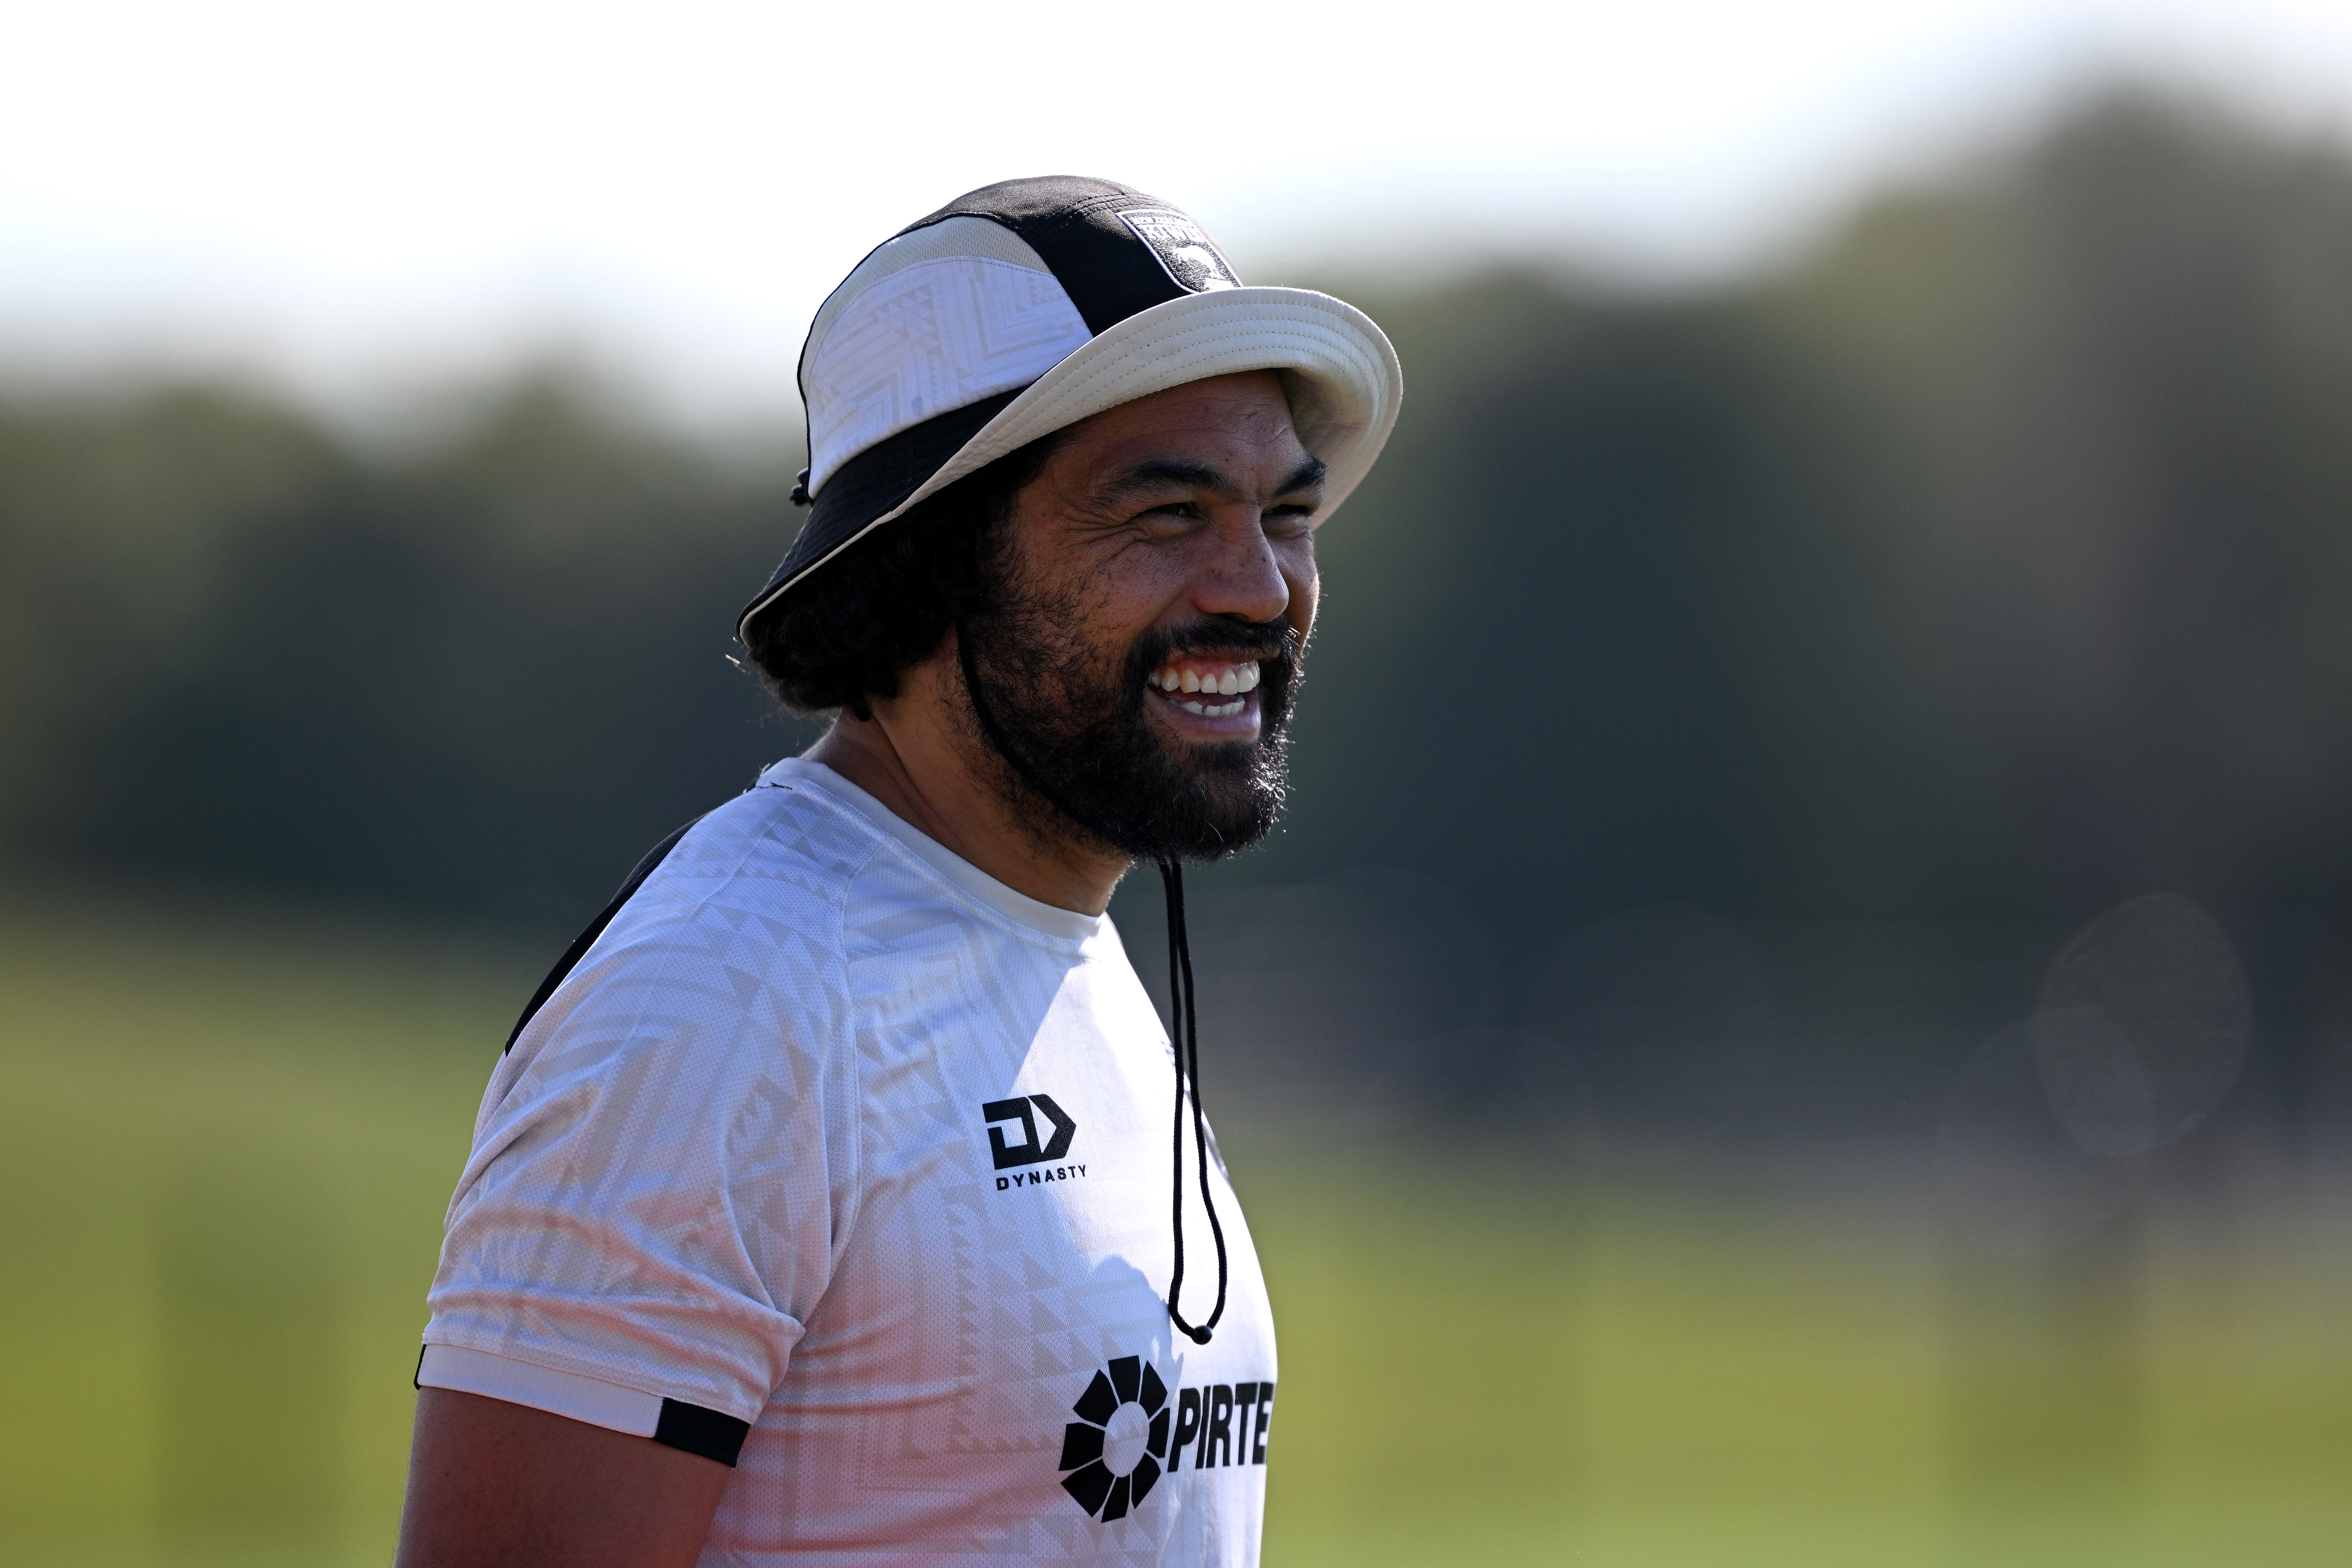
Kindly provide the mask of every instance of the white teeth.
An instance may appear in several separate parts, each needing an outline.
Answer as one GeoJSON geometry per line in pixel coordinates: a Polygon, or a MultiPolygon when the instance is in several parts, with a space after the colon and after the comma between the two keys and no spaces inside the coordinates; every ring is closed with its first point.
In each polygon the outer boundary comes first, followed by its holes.
{"type": "MultiPolygon", "coordinates": [[[[1205,675],[1194,669],[1161,669],[1147,675],[1147,684],[1156,689],[1234,698],[1256,689],[1263,680],[1260,665],[1255,660],[1205,675]]],[[[1186,703],[1181,704],[1187,710],[1213,716],[1238,713],[1244,705],[1240,703],[1186,703]]]]}

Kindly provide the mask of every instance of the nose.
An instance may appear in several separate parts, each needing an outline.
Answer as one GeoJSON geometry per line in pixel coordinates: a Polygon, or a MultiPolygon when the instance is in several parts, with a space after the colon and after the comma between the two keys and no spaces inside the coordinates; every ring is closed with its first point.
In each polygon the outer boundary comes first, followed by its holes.
{"type": "Polygon", "coordinates": [[[1232,508],[1203,538],[1210,552],[1194,575],[1192,593],[1192,607],[1202,616],[1263,624],[1281,617],[1290,605],[1293,588],[1262,525],[1258,508],[1232,508]]]}

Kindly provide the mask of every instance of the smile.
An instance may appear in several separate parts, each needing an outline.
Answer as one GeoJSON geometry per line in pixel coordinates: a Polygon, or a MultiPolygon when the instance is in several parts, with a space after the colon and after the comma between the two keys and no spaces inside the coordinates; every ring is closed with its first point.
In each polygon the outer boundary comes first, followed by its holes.
{"type": "Polygon", "coordinates": [[[1146,677],[1147,686],[1167,695],[1173,705],[1193,714],[1213,718],[1240,715],[1247,706],[1247,695],[1261,683],[1258,661],[1213,661],[1181,658],[1171,660],[1146,677]]]}

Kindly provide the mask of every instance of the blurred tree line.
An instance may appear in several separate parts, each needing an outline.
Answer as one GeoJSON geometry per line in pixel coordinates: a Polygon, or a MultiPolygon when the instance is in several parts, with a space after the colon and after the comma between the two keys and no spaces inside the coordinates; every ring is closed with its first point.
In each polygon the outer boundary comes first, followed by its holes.
{"type": "Polygon", "coordinates": [[[0,542],[8,647],[0,683],[0,809],[12,860],[37,876],[89,869],[541,923],[593,909],[646,842],[748,782],[759,763],[794,744],[730,661],[732,597],[783,538],[787,484],[614,418],[591,390],[553,373],[524,382],[463,437],[405,464],[364,462],[291,410],[217,388],[171,389],[118,405],[14,410],[0,425],[0,542]]]}
{"type": "MultiPolygon", "coordinates": [[[[1973,172],[1872,202],[1795,264],[1701,298],[1632,299],[1522,268],[1399,297],[1342,283],[1394,336],[1410,382],[1405,416],[1384,462],[1323,540],[1328,605],[1297,728],[1297,807],[1285,837],[1234,876],[1272,882],[1373,863],[1437,879],[1493,922],[1566,923],[1660,899],[1752,917],[2078,921],[2120,897],[2172,886],[2218,907],[2339,910],[2352,839],[2352,165],[2340,146],[2291,143],[2204,108],[2130,93],[2109,96],[1973,172]]],[[[593,910],[644,847],[806,741],[728,660],[732,614],[788,542],[790,451],[753,468],[627,419],[560,375],[528,379],[463,435],[400,462],[360,457],[291,407],[215,386],[0,407],[0,847],[20,877],[110,873],[560,923],[593,910]]]]}

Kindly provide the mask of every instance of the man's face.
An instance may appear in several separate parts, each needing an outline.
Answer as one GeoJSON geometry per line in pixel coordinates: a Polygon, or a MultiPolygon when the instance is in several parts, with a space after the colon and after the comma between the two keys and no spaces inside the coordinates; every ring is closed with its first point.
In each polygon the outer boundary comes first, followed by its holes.
{"type": "Polygon", "coordinates": [[[1279,380],[1269,372],[1192,383],[1117,407],[1072,428],[1017,501],[1000,552],[998,608],[965,623],[982,721],[1007,754],[1014,795],[1039,794],[1089,836],[1129,858],[1209,858],[1250,846],[1269,832],[1281,806],[1286,773],[1282,731],[1316,605],[1318,584],[1309,522],[1321,501],[1322,467],[1298,442],[1279,380]]]}

